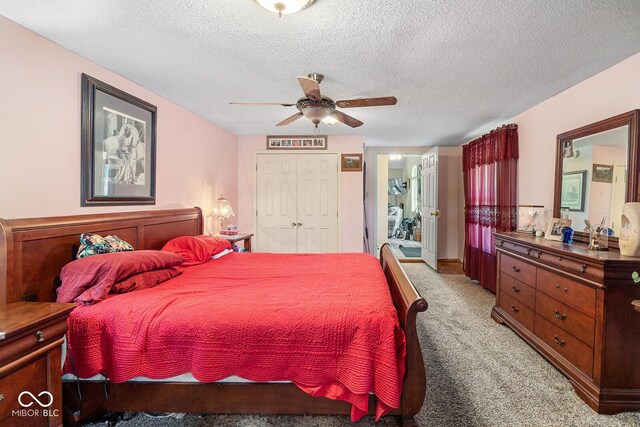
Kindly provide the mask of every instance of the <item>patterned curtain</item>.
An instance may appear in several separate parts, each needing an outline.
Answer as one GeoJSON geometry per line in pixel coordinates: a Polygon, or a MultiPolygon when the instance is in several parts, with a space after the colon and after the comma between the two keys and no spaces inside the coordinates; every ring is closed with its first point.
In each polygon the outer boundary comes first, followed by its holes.
{"type": "Polygon", "coordinates": [[[517,224],[517,174],[518,142],[517,125],[512,124],[501,127],[463,146],[463,166],[465,201],[465,244],[464,267],[466,275],[472,279],[480,281],[480,285],[496,293],[496,262],[493,232],[498,231],[515,231],[517,224]]]}

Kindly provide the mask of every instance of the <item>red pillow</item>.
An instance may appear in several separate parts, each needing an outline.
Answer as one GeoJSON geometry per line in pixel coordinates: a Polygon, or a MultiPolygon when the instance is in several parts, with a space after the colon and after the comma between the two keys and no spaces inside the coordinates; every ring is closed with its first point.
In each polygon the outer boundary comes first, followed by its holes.
{"type": "Polygon", "coordinates": [[[153,270],[136,274],[128,278],[113,285],[110,292],[118,294],[154,287],[168,280],[181,274],[182,273],[174,268],[167,268],[165,269],[153,270]]]}
{"type": "Polygon", "coordinates": [[[197,265],[206,262],[213,256],[221,252],[226,249],[231,249],[231,243],[225,239],[217,237],[201,235],[202,236],[184,236],[175,238],[166,243],[161,251],[173,252],[182,255],[186,260],[181,266],[188,266],[197,265]]]}
{"type": "Polygon", "coordinates": [[[106,298],[112,286],[119,281],[138,273],[172,267],[176,266],[184,262],[184,258],[178,254],[168,252],[147,250],[100,254],[75,260],[64,266],[60,276],[62,284],[58,290],[57,302],[70,302],[74,301],[83,304],[90,304],[106,298]]]}

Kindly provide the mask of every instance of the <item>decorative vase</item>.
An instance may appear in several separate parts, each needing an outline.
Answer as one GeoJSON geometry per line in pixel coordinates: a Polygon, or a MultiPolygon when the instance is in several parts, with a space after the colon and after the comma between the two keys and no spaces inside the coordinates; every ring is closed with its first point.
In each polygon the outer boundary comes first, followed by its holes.
{"type": "Polygon", "coordinates": [[[625,256],[640,257],[640,203],[636,202],[629,202],[624,204],[622,212],[621,227],[619,240],[620,254],[625,256]]]}

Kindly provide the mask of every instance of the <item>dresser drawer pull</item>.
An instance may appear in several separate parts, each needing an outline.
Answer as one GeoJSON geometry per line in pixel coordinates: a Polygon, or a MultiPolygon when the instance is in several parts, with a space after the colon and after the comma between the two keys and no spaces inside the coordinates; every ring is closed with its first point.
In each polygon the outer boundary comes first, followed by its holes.
{"type": "Polygon", "coordinates": [[[4,395],[2,394],[0,394],[0,402],[4,400],[4,395]]]}
{"type": "Polygon", "coordinates": [[[529,248],[527,250],[527,255],[531,255],[531,252],[532,250],[533,249],[529,248]]]}
{"type": "Polygon", "coordinates": [[[542,254],[542,251],[538,251],[537,254],[537,258],[540,258],[542,254]]]}
{"type": "Polygon", "coordinates": [[[560,289],[560,284],[556,284],[556,288],[559,289],[560,289]]]}
{"type": "Polygon", "coordinates": [[[38,343],[44,342],[45,341],[44,334],[42,331],[37,331],[35,334],[37,342],[38,343]]]}
{"type": "Polygon", "coordinates": [[[519,288],[515,286],[514,287],[513,285],[512,290],[514,293],[518,293],[520,292],[520,288],[519,288]]]}
{"type": "Polygon", "coordinates": [[[511,309],[513,313],[515,313],[519,312],[519,308],[518,308],[514,306],[512,306],[511,309]]]}
{"type": "Polygon", "coordinates": [[[566,318],[567,317],[566,314],[561,314],[559,310],[556,310],[555,313],[555,318],[556,316],[559,320],[564,321],[566,318]]]}
{"type": "Polygon", "coordinates": [[[581,273],[585,273],[587,268],[587,265],[586,264],[582,264],[581,267],[581,273]]]}
{"type": "Polygon", "coordinates": [[[516,267],[518,266],[513,266],[513,270],[515,273],[519,273],[520,272],[520,268],[516,267]]]}
{"type": "Polygon", "coordinates": [[[499,244],[500,247],[503,247],[504,243],[504,241],[500,241],[499,244]]]}
{"type": "Polygon", "coordinates": [[[561,257],[557,257],[557,259],[560,263],[561,262],[563,258],[561,257]]]}
{"type": "Polygon", "coordinates": [[[557,335],[554,335],[554,342],[558,345],[564,348],[565,342],[566,341],[559,339],[557,335]]]}

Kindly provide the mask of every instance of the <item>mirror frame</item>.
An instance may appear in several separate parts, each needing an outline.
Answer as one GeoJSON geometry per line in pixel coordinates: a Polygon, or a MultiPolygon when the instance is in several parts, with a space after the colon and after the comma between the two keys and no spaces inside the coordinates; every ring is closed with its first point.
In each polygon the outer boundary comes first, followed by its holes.
{"type": "MultiPolygon", "coordinates": [[[[615,116],[557,135],[556,161],[554,191],[553,218],[560,218],[560,208],[563,167],[563,142],[578,139],[627,125],[628,129],[627,174],[626,202],[640,202],[639,173],[640,161],[639,157],[640,134],[639,130],[640,116],[640,110],[634,110],[615,116]]],[[[588,233],[574,230],[574,241],[588,243],[588,233]]],[[[610,237],[609,246],[618,250],[618,237],[610,237]]]]}

